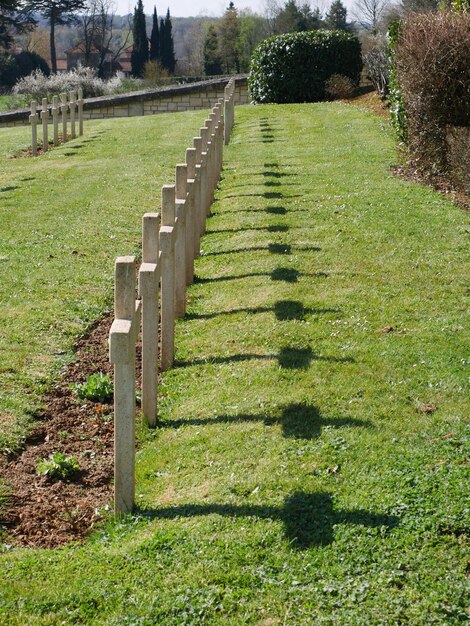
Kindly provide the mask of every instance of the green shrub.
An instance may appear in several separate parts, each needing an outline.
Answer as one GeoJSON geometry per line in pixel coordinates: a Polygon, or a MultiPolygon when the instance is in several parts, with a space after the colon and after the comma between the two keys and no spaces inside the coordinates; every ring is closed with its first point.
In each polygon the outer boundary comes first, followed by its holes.
{"type": "Polygon", "coordinates": [[[36,469],[38,474],[44,475],[53,480],[71,480],[80,468],[76,458],[59,452],[51,453],[46,459],[37,460],[36,469]]]}
{"type": "Polygon", "coordinates": [[[0,54],[0,92],[5,89],[8,91],[15,83],[18,77],[18,67],[15,61],[14,57],[4,54],[0,54]]]}
{"type": "Polygon", "coordinates": [[[38,69],[44,76],[49,76],[50,72],[47,62],[39,55],[33,52],[27,51],[23,51],[14,56],[6,55],[0,55],[0,88],[12,88],[18,80],[29,75],[38,69]]]}
{"type": "Polygon", "coordinates": [[[83,400],[87,400],[104,403],[111,401],[113,397],[113,386],[109,376],[101,372],[90,375],[84,383],[76,383],[71,385],[72,388],[76,393],[79,399],[83,400]]]}
{"type": "Polygon", "coordinates": [[[255,103],[279,103],[312,102],[322,100],[326,97],[325,83],[332,75],[339,74],[348,77],[354,84],[358,84],[362,68],[361,47],[359,40],[354,36],[343,31],[308,31],[275,36],[263,41],[255,50],[251,60],[249,82],[250,94],[255,103]]]}
{"type": "Polygon", "coordinates": [[[18,67],[18,77],[24,77],[36,70],[40,70],[45,76],[50,76],[50,69],[46,60],[37,53],[29,51],[23,51],[15,56],[14,59],[18,67]]]}
{"type": "Polygon", "coordinates": [[[389,45],[388,58],[389,64],[388,98],[390,105],[390,112],[392,125],[396,133],[398,140],[403,143],[406,142],[406,121],[405,108],[403,98],[401,91],[395,63],[394,54],[400,31],[400,20],[395,20],[390,23],[388,31],[389,45]]]}

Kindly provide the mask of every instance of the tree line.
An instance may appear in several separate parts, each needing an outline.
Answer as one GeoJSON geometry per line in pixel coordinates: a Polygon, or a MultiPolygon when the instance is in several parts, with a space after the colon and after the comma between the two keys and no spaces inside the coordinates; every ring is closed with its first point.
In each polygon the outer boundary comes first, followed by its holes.
{"type": "Polygon", "coordinates": [[[168,8],[165,19],[158,19],[157,11],[155,6],[152,18],[152,27],[150,41],[147,37],[146,22],[142,0],[139,0],[134,12],[132,33],[133,35],[133,47],[131,57],[132,73],[134,77],[143,77],[146,67],[149,62],[167,72],[171,75],[175,73],[176,62],[172,30],[172,25],[169,8],[168,8]]]}
{"type": "MultiPolygon", "coordinates": [[[[355,30],[376,37],[383,33],[392,18],[414,11],[433,11],[450,0],[356,0],[349,17],[342,0],[334,0],[325,12],[303,0],[268,0],[265,15],[259,15],[247,9],[239,11],[231,1],[221,18],[176,18],[176,31],[168,10],[165,17],[159,18],[154,7],[149,39],[142,1],[138,0],[133,15],[119,17],[115,15],[112,0],[0,0],[0,56],[7,54],[15,38],[26,39],[26,32],[45,31],[37,26],[46,23],[48,28],[47,59],[53,72],[57,71],[56,35],[63,36],[63,30],[68,25],[74,24],[74,32],[78,32],[85,50],[85,61],[98,51],[98,75],[102,76],[105,59],[111,56],[115,61],[124,49],[132,45],[132,74],[139,77],[148,74],[149,66],[154,73],[176,73],[198,75],[204,73],[208,75],[248,71],[251,55],[257,44],[270,35],[291,32],[321,29],[355,30]],[[174,31],[178,38],[174,43],[174,31]]],[[[40,49],[34,50],[45,56],[46,45],[44,41],[40,49]]],[[[28,59],[37,64],[38,60],[28,59]]]]}
{"type": "Polygon", "coordinates": [[[170,74],[174,74],[176,63],[172,31],[172,24],[169,9],[164,19],[158,20],[156,8],[154,8],[152,31],[149,41],[146,31],[146,23],[142,0],[138,0],[131,23],[127,24],[127,36],[119,38],[121,43],[116,48],[116,30],[124,30],[121,22],[121,29],[116,28],[112,0],[36,0],[32,3],[28,0],[0,0],[0,53],[6,54],[14,43],[16,36],[32,31],[37,27],[40,17],[47,22],[49,29],[49,46],[50,66],[53,73],[57,73],[56,29],[61,26],[70,25],[78,26],[85,63],[97,52],[99,56],[98,72],[100,76],[107,55],[111,54],[115,59],[121,53],[132,35],[132,52],[131,56],[132,74],[136,77],[142,77],[146,63],[151,62],[157,63],[170,74]]]}

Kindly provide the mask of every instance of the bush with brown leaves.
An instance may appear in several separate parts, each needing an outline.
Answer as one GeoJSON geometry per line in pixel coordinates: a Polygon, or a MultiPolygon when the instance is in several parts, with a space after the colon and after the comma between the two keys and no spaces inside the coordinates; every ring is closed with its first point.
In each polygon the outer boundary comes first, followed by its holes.
{"type": "Polygon", "coordinates": [[[334,74],[325,82],[325,90],[327,95],[332,99],[345,99],[353,97],[356,90],[356,87],[352,80],[348,77],[340,74],[334,74]]]}
{"type": "Polygon", "coordinates": [[[402,21],[394,56],[398,78],[405,106],[408,150],[411,162],[418,171],[429,174],[448,173],[450,168],[447,136],[450,127],[470,126],[470,13],[437,12],[431,13],[411,14],[402,21]]]}

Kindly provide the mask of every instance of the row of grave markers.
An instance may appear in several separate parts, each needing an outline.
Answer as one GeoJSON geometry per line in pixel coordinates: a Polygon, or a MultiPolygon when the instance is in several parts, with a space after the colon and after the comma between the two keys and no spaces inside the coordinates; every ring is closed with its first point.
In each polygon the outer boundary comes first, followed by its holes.
{"type": "Polygon", "coordinates": [[[114,365],[114,510],[116,515],[122,515],[134,509],[135,485],[136,343],[142,329],[142,413],[148,425],[153,428],[157,422],[157,401],[158,369],[165,370],[173,366],[174,348],[175,318],[184,316],[186,311],[186,288],[193,281],[194,261],[200,250],[199,246],[222,167],[223,146],[228,143],[234,120],[234,79],[225,87],[224,101],[216,103],[190,148],[186,149],[185,162],[176,166],[175,184],[162,186],[161,213],[145,213],[142,223],[142,262],[138,271],[138,291],[136,300],[136,279],[137,269],[135,257],[129,256],[117,257],[115,264],[115,317],[109,335],[110,362],[114,365]]]}
{"type": "Polygon", "coordinates": [[[78,135],[83,136],[83,108],[84,102],[82,89],[78,89],[77,93],[73,92],[60,94],[60,103],[58,96],[53,96],[52,105],[49,112],[47,97],[42,99],[42,107],[40,111],[37,110],[38,104],[35,100],[31,102],[31,113],[29,117],[32,131],[32,156],[37,156],[38,152],[38,125],[42,125],[42,146],[43,152],[47,152],[49,148],[49,121],[52,116],[53,136],[53,145],[58,146],[61,142],[64,143],[68,140],[68,124],[70,121],[70,135],[73,140],[77,135],[77,122],[78,124],[78,135]],[[60,113],[62,132],[60,143],[59,129],[59,115],[60,113]]]}

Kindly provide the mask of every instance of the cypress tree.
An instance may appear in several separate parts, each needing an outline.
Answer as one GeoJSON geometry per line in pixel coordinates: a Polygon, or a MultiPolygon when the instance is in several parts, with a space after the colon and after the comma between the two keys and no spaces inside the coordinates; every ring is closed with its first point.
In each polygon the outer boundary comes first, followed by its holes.
{"type": "Polygon", "coordinates": [[[153,61],[159,60],[160,56],[160,35],[158,19],[157,14],[156,7],[154,6],[153,20],[150,41],[150,60],[153,61]]]}
{"type": "Polygon", "coordinates": [[[131,55],[132,76],[142,78],[145,64],[149,59],[148,43],[146,29],[145,17],[142,0],[138,0],[138,3],[134,10],[133,25],[133,47],[131,55]]]}
{"type": "Polygon", "coordinates": [[[172,34],[172,26],[169,9],[168,8],[164,23],[162,19],[160,22],[160,58],[162,66],[171,74],[173,74],[175,70],[176,62],[174,51],[174,46],[172,34]]]}
{"type": "Polygon", "coordinates": [[[165,23],[163,19],[164,18],[160,18],[159,35],[160,42],[159,49],[159,55],[158,60],[159,60],[162,67],[164,67],[163,62],[164,55],[165,39],[165,23]]]}

